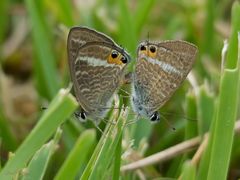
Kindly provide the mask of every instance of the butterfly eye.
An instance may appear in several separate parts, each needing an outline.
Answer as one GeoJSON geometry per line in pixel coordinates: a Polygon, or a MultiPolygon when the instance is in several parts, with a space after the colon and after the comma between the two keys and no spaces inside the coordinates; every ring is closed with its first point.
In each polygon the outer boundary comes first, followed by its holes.
{"type": "Polygon", "coordinates": [[[114,59],[118,57],[118,52],[116,51],[112,51],[111,57],[114,59]]]}
{"type": "Polygon", "coordinates": [[[122,63],[126,64],[128,62],[126,57],[124,56],[122,56],[121,59],[122,63]]]}
{"type": "Polygon", "coordinates": [[[154,46],[150,46],[150,51],[151,53],[155,53],[156,51],[156,47],[154,46]]]}
{"type": "Polygon", "coordinates": [[[159,114],[156,112],[155,112],[151,115],[150,120],[153,122],[155,122],[160,120],[159,114]]]}
{"type": "Polygon", "coordinates": [[[146,50],[146,46],[144,45],[140,45],[140,49],[141,51],[145,51],[146,50]]]}

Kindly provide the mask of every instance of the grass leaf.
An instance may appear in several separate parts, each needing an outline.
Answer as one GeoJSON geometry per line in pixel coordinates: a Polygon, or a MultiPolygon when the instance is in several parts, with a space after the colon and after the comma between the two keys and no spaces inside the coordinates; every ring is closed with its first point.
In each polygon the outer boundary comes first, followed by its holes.
{"type": "Polygon", "coordinates": [[[64,162],[64,163],[58,172],[55,178],[54,177],[55,180],[68,179],[74,179],[78,173],[80,169],[84,169],[83,168],[86,163],[87,158],[90,153],[91,153],[96,140],[96,134],[95,130],[86,130],[81,134],[76,142],[76,143],[72,150],[69,154],[67,158],[64,162]]]}
{"type": "Polygon", "coordinates": [[[3,169],[0,173],[0,179],[12,179],[18,171],[22,169],[30,159],[33,155],[53,134],[56,131],[57,127],[61,125],[72,113],[78,105],[78,104],[71,94],[70,94],[65,90],[60,90],[60,91],[51,103],[49,107],[46,111],[41,118],[38,123],[31,132],[15,153],[13,157],[10,158],[6,164],[3,169]]]}
{"type": "Polygon", "coordinates": [[[232,19],[231,17],[232,29],[231,36],[229,42],[229,46],[228,50],[227,55],[226,67],[231,68],[235,68],[237,64],[236,58],[237,60],[238,56],[238,33],[240,30],[240,20],[239,22],[240,16],[240,3],[237,1],[235,1],[232,8],[232,19]]]}
{"type": "Polygon", "coordinates": [[[48,143],[43,145],[35,154],[31,160],[27,168],[25,169],[26,173],[27,174],[23,175],[22,180],[42,179],[43,179],[45,173],[47,168],[47,166],[53,153],[54,153],[59,140],[62,133],[62,129],[58,129],[56,133],[55,138],[48,143]]]}
{"type": "Polygon", "coordinates": [[[224,72],[221,82],[219,99],[216,117],[216,121],[214,129],[213,142],[211,153],[211,157],[209,167],[208,175],[208,179],[226,179],[229,166],[230,159],[233,141],[234,129],[234,124],[237,116],[239,92],[240,91],[239,80],[240,75],[239,73],[239,69],[230,70],[226,69],[224,72]],[[234,84],[231,82],[235,82],[234,84]],[[229,88],[231,85],[231,89],[229,88]],[[224,149],[223,147],[224,144],[224,149]]]}
{"type": "Polygon", "coordinates": [[[35,69],[35,75],[37,79],[37,85],[39,89],[39,90],[42,94],[50,99],[51,98],[55,95],[60,86],[59,85],[59,80],[57,77],[57,71],[55,58],[52,46],[52,42],[49,37],[51,37],[50,36],[46,21],[44,19],[44,12],[42,11],[41,10],[40,6],[42,5],[40,1],[25,0],[25,1],[29,15],[32,28],[32,36],[35,48],[36,56],[37,57],[34,61],[35,69]]]}

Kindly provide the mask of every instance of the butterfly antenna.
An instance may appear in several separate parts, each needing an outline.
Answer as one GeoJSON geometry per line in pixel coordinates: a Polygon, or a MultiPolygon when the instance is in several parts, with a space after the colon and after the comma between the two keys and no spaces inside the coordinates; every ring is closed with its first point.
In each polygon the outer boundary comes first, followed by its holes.
{"type": "MultiPolygon", "coordinates": [[[[147,48],[149,45],[149,33],[148,31],[147,38],[147,48]]],[[[148,51],[147,51],[148,53],[150,52],[148,51]]],[[[149,54],[148,55],[149,57],[149,54]]]]}
{"type": "Polygon", "coordinates": [[[102,135],[104,135],[104,133],[101,128],[97,125],[94,126],[99,130],[102,135]]]}
{"type": "Polygon", "coordinates": [[[148,30],[147,37],[147,45],[149,42],[149,32],[148,30]]]}
{"type": "MultiPolygon", "coordinates": [[[[197,119],[196,118],[192,118],[185,116],[181,114],[177,114],[175,112],[173,116],[183,118],[190,121],[194,121],[197,122],[197,119]]],[[[168,112],[161,112],[161,114],[167,115],[171,115],[174,113],[168,112]]]]}
{"type": "Polygon", "coordinates": [[[92,121],[93,125],[97,128],[102,135],[104,135],[104,133],[101,128],[100,128],[96,122],[92,121]]]}
{"type": "Polygon", "coordinates": [[[123,48],[122,46],[122,54],[124,54],[125,50],[124,46],[123,48]]]}
{"type": "Polygon", "coordinates": [[[124,54],[124,50],[125,50],[123,45],[120,44],[119,46],[121,47],[121,53],[124,54]]]}
{"type": "Polygon", "coordinates": [[[162,117],[164,121],[165,121],[169,128],[170,128],[174,131],[176,131],[176,128],[168,121],[166,117],[165,117],[161,114],[162,117]]]}

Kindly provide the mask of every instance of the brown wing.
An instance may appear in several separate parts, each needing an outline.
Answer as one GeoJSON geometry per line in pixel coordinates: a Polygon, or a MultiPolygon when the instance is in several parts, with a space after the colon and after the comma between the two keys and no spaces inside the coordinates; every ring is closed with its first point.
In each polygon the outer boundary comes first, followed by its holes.
{"type": "Polygon", "coordinates": [[[85,110],[89,117],[94,118],[100,117],[104,115],[106,111],[109,107],[109,103],[115,91],[118,87],[123,76],[125,64],[119,65],[113,64],[109,64],[107,61],[108,57],[110,56],[113,49],[111,46],[103,43],[90,43],[80,48],[75,60],[70,66],[72,79],[76,96],[82,108],[85,110]]]}
{"type": "Polygon", "coordinates": [[[101,116],[106,108],[107,104],[110,100],[114,92],[119,85],[120,80],[122,77],[123,71],[125,64],[121,65],[107,64],[106,59],[112,51],[113,49],[124,55],[129,60],[129,55],[116,44],[112,39],[105,35],[101,33],[91,29],[84,27],[75,27],[70,30],[68,37],[67,45],[68,51],[68,60],[71,74],[71,78],[73,82],[74,86],[75,93],[78,101],[87,114],[91,118],[97,118],[95,116],[101,116]]]}
{"type": "Polygon", "coordinates": [[[68,52],[68,56],[69,62],[74,61],[77,54],[79,48],[85,44],[91,42],[104,42],[115,45],[116,46],[112,39],[105,35],[92,29],[90,29],[86,27],[72,27],[68,35],[67,46],[68,52]]]}
{"type": "Polygon", "coordinates": [[[178,57],[181,59],[178,61],[171,59],[169,59],[173,65],[180,69],[184,74],[186,78],[186,76],[189,72],[191,70],[196,58],[197,51],[198,51],[197,47],[193,44],[189,43],[185,41],[179,40],[170,41],[165,41],[158,43],[158,47],[161,47],[171,52],[177,56],[178,57]],[[179,62],[180,61],[180,64],[179,62]]]}
{"type": "Polygon", "coordinates": [[[153,62],[149,61],[142,57],[138,57],[138,61],[136,67],[135,78],[135,82],[138,94],[139,97],[143,104],[149,111],[153,112],[159,109],[172,95],[184,80],[191,69],[193,65],[197,51],[196,47],[186,42],[182,41],[167,41],[156,44],[147,42],[148,47],[149,46],[153,45],[157,47],[156,57],[153,62]]]}

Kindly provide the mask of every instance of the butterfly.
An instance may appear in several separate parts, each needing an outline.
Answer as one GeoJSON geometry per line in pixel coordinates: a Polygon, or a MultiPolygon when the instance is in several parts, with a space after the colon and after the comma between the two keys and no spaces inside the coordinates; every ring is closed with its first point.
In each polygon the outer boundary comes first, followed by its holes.
{"type": "Polygon", "coordinates": [[[169,99],[182,83],[192,68],[196,58],[197,51],[198,51],[196,46],[190,43],[179,40],[174,41],[152,42],[146,41],[139,44],[137,51],[137,60],[134,73],[133,72],[132,92],[131,103],[134,111],[139,115],[148,118],[150,121],[155,122],[160,120],[160,116],[158,111],[169,99]]]}
{"type": "Polygon", "coordinates": [[[67,43],[68,61],[70,70],[71,78],[77,101],[78,101],[82,109],[78,115],[80,119],[86,120],[87,118],[93,120],[97,125],[104,116],[105,116],[111,104],[113,96],[115,92],[119,87],[124,77],[126,65],[130,62],[130,57],[128,53],[121,47],[114,42],[111,38],[104,34],[92,29],[85,27],[73,27],[70,31],[68,37],[67,43]]]}

